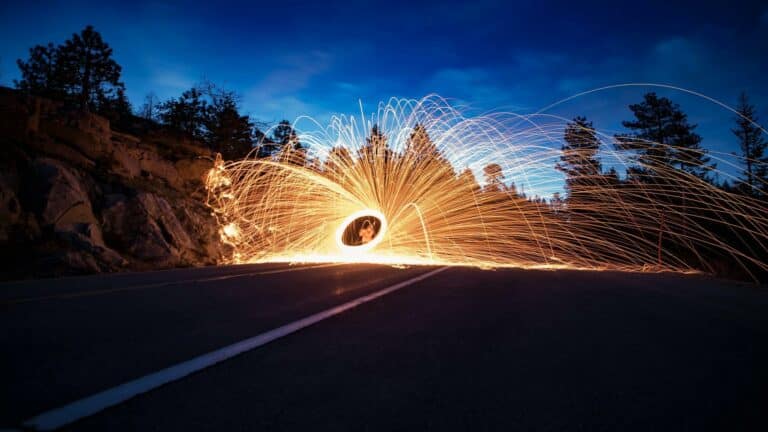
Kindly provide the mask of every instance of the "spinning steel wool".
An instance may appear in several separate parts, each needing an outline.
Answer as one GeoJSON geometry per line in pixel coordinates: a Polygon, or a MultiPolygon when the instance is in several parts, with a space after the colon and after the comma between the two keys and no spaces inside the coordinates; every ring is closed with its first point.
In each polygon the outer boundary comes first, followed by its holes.
{"type": "MultiPolygon", "coordinates": [[[[328,126],[302,131],[297,137],[307,148],[296,149],[292,142],[271,157],[217,162],[207,179],[210,205],[221,224],[221,237],[233,247],[232,262],[368,262],[398,264],[435,264],[498,267],[605,269],[644,271],[715,271],[718,259],[727,260],[749,272],[767,270],[768,212],[764,201],[725,191],[685,169],[685,161],[634,157],[632,152],[617,151],[612,137],[592,131],[600,143],[599,156],[603,167],[613,167],[622,172],[631,165],[646,173],[646,182],[634,177],[624,180],[602,171],[584,174],[569,186],[568,199],[530,200],[520,192],[548,194],[563,187],[564,175],[555,168],[562,154],[564,119],[544,114],[525,116],[501,113],[468,118],[434,94],[419,101],[395,99],[380,105],[374,118],[334,117],[328,126]]],[[[726,154],[708,154],[720,166],[719,176],[729,177],[723,168],[736,162],[726,154]]],[[[660,154],[685,154],[678,149],[652,142],[660,154]]]]}

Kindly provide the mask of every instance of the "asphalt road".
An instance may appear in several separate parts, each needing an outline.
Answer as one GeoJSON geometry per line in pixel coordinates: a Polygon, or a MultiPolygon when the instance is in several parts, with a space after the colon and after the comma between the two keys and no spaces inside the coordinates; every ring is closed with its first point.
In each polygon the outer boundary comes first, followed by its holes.
{"type": "MultiPolygon", "coordinates": [[[[484,270],[452,268],[69,425],[70,430],[726,430],[768,430],[768,289],[698,276],[565,271],[484,270]]],[[[179,270],[0,284],[0,427],[17,428],[34,416],[412,278],[434,269],[421,267],[403,269],[369,265],[321,265],[289,266],[277,264],[179,270]]]]}

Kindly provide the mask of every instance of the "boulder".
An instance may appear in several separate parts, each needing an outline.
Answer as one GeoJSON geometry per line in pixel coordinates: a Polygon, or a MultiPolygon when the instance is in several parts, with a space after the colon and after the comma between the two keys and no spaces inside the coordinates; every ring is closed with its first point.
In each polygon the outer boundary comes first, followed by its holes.
{"type": "Polygon", "coordinates": [[[2,175],[0,175],[0,224],[11,224],[17,222],[21,213],[21,206],[16,195],[15,191],[2,175]]]}
{"type": "Polygon", "coordinates": [[[66,267],[70,267],[77,272],[108,271],[117,270],[127,265],[127,261],[118,253],[107,246],[104,242],[101,228],[94,214],[86,186],[76,171],[61,162],[48,158],[38,158],[32,164],[39,182],[42,200],[38,217],[44,227],[51,228],[56,238],[64,245],[64,250],[54,255],[53,259],[66,267]]]}
{"type": "Polygon", "coordinates": [[[67,245],[67,252],[72,252],[81,255],[88,255],[94,259],[83,259],[82,262],[90,263],[95,262],[99,271],[115,271],[129,264],[120,254],[105,245],[101,229],[99,225],[95,224],[77,224],[56,231],[57,237],[67,245]]]}
{"type": "Polygon", "coordinates": [[[193,235],[195,248],[193,250],[197,255],[196,260],[192,263],[203,265],[212,265],[218,263],[223,258],[227,251],[224,250],[225,246],[221,241],[218,224],[208,208],[199,202],[192,200],[180,200],[176,213],[185,230],[193,235]]]}
{"type": "Polygon", "coordinates": [[[40,220],[43,226],[52,226],[57,230],[67,229],[66,227],[76,224],[97,224],[92,208],[87,189],[75,171],[59,161],[48,158],[38,158],[32,163],[40,186],[40,220]]]}
{"type": "Polygon", "coordinates": [[[12,226],[18,223],[22,215],[21,205],[17,197],[16,192],[1,174],[0,177],[0,242],[8,241],[10,231],[12,226]]]}
{"type": "Polygon", "coordinates": [[[92,255],[84,251],[68,250],[64,250],[55,254],[47,259],[49,265],[56,267],[62,267],[62,272],[72,274],[85,274],[102,272],[102,270],[96,258],[92,255]]]}
{"type": "Polygon", "coordinates": [[[135,199],[147,213],[149,217],[157,223],[164,233],[164,237],[170,239],[171,244],[180,249],[185,250],[192,249],[194,246],[189,236],[182,226],[174,213],[173,207],[163,198],[150,193],[139,193],[135,199]]]}
{"type": "Polygon", "coordinates": [[[135,198],[118,200],[112,199],[112,205],[103,211],[102,215],[105,238],[108,244],[125,251],[137,259],[157,267],[166,267],[189,263],[188,257],[194,246],[193,242],[176,217],[170,204],[163,198],[151,193],[141,192],[135,198]]]}

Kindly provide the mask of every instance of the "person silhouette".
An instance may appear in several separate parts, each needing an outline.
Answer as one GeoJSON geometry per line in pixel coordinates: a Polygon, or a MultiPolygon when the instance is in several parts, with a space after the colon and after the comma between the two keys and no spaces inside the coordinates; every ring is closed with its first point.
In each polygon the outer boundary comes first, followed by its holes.
{"type": "Polygon", "coordinates": [[[365,220],[362,225],[358,231],[358,236],[359,234],[361,244],[366,244],[373,240],[376,234],[376,230],[370,220],[365,220]]]}

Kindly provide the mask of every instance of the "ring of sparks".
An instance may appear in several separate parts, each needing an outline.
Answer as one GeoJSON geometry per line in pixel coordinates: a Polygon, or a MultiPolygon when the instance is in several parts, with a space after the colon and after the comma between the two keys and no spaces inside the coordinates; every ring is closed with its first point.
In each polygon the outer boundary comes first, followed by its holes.
{"type": "MultiPolygon", "coordinates": [[[[209,204],[219,222],[221,238],[233,247],[229,262],[367,262],[403,265],[424,264],[643,271],[716,272],[716,265],[706,257],[724,257],[747,273],[768,270],[768,207],[757,199],[724,190],[713,183],[668,164],[643,161],[616,149],[612,136],[593,129],[603,167],[612,169],[614,176],[606,175],[605,170],[581,178],[565,199],[542,199],[563,187],[563,174],[555,169],[563,153],[563,130],[568,120],[548,114],[519,115],[503,112],[468,118],[437,95],[418,100],[392,99],[369,118],[334,116],[326,127],[308,120],[313,129],[296,128],[302,146],[288,145],[266,157],[227,161],[218,159],[206,178],[209,204]],[[369,242],[356,245],[344,244],[344,232],[358,217],[376,217],[382,225],[369,242]],[[633,182],[615,175],[635,166],[654,171],[654,183],[633,182]]],[[[738,166],[732,155],[712,151],[707,154],[719,167],[738,166]]],[[[735,183],[732,172],[716,171],[712,174],[735,183]]]]}
{"type": "Polygon", "coordinates": [[[373,249],[382,242],[386,234],[387,226],[386,217],[379,211],[371,209],[365,209],[353,213],[343,220],[336,231],[335,236],[336,244],[340,251],[347,254],[362,253],[369,251],[373,249]],[[360,245],[346,245],[343,240],[344,234],[347,229],[355,220],[364,217],[372,217],[378,219],[381,225],[378,231],[374,236],[371,241],[360,245]]]}

